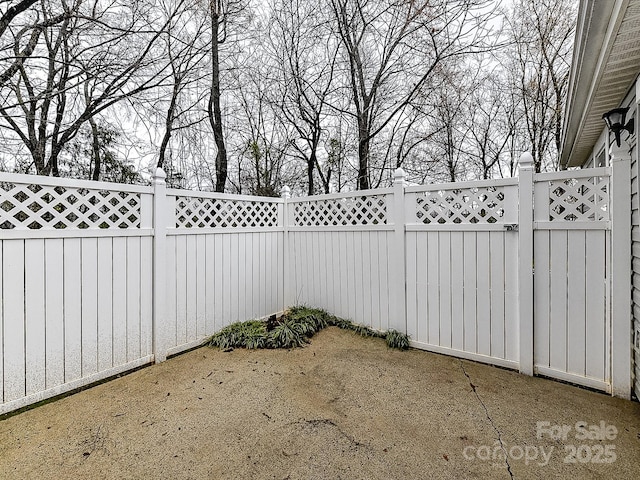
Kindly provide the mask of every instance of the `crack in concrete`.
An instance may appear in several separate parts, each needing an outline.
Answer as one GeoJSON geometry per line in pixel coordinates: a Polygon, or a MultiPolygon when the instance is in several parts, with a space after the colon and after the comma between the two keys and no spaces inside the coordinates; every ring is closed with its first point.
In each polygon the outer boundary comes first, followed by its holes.
{"type": "Polygon", "coordinates": [[[460,359],[460,366],[463,373],[468,380],[470,386],[477,399],[482,406],[485,412],[486,417],[497,435],[500,446],[505,456],[505,463],[509,474],[511,479],[515,478],[511,469],[511,466],[508,459],[508,455],[502,439],[502,436],[500,431],[495,424],[489,413],[488,409],[486,405],[480,397],[476,389],[476,386],[472,383],[471,379],[464,366],[462,359],[460,359]]]}
{"type": "Polygon", "coordinates": [[[321,425],[335,428],[339,434],[343,436],[350,444],[352,448],[357,448],[362,447],[370,449],[370,445],[360,442],[353,437],[347,433],[340,427],[330,419],[320,418],[322,419],[314,419],[295,422],[297,424],[301,424],[316,428],[321,425]]]}

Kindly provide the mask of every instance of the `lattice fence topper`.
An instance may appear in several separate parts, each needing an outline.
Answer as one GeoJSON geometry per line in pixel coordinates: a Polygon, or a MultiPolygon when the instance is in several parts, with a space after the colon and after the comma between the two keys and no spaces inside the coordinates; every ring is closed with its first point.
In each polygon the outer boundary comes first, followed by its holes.
{"type": "Polygon", "coordinates": [[[204,198],[196,197],[176,197],[176,228],[211,228],[215,227],[238,228],[265,227],[273,227],[278,226],[278,208],[277,203],[256,201],[248,201],[204,198]]]}
{"type": "Polygon", "coordinates": [[[140,228],[140,197],[137,193],[57,186],[46,186],[35,184],[20,184],[8,182],[0,182],[0,229],[36,230],[41,229],[87,229],[140,228]]]}
{"type": "Polygon", "coordinates": [[[504,193],[502,187],[487,186],[489,187],[479,187],[429,191],[419,194],[416,199],[416,216],[419,223],[428,224],[463,224],[496,223],[500,221],[504,215],[504,193]]]}
{"type": "Polygon", "coordinates": [[[298,202],[294,203],[294,226],[341,226],[364,225],[383,225],[387,223],[387,204],[385,195],[372,195],[333,199],[327,199],[298,202]]]}
{"type": "Polygon", "coordinates": [[[609,221],[609,176],[601,177],[576,178],[549,181],[549,221],[609,221]]]}

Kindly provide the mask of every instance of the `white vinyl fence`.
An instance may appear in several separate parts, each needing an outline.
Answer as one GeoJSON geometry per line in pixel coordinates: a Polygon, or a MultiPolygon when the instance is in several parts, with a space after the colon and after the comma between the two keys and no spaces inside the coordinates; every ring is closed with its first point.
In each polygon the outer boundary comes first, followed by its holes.
{"type": "Polygon", "coordinates": [[[633,339],[634,370],[632,370],[632,377],[634,377],[634,382],[633,386],[636,398],[640,398],[640,178],[638,166],[637,143],[634,143],[633,151],[631,153],[631,180],[630,184],[631,208],[631,238],[632,240],[631,247],[632,300],[632,316],[634,320],[633,339]]]}
{"type": "Polygon", "coordinates": [[[152,361],[152,271],[153,237],[151,204],[152,188],[17,175],[0,174],[0,251],[2,302],[0,306],[1,329],[0,356],[0,372],[3,380],[0,386],[0,414],[152,361]]]}
{"type": "Polygon", "coordinates": [[[631,388],[630,357],[631,334],[630,291],[630,229],[629,199],[620,194],[613,210],[613,191],[624,192],[629,184],[628,166],[614,163],[614,167],[534,175],[531,164],[524,155],[519,178],[406,187],[402,173],[398,171],[393,188],[295,199],[286,202],[288,275],[287,302],[320,306],[334,313],[378,329],[394,328],[409,333],[413,347],[516,369],[524,373],[544,375],[629,397],[631,388]]]}
{"type": "Polygon", "coordinates": [[[290,289],[293,303],[320,306],[341,317],[352,319],[376,329],[383,330],[390,328],[390,319],[401,316],[391,294],[394,288],[391,271],[394,267],[394,228],[391,218],[392,189],[362,191],[352,194],[323,195],[309,199],[292,199],[287,203],[288,247],[290,254],[290,289]]]}
{"type": "Polygon", "coordinates": [[[231,322],[270,315],[283,309],[283,201],[279,199],[222,195],[166,189],[162,174],[151,188],[0,173],[0,290],[3,296],[0,305],[0,414],[114,375],[199,345],[205,338],[231,322]]]}
{"type": "Polygon", "coordinates": [[[534,175],[525,155],[519,178],[421,186],[405,186],[403,172],[397,171],[393,188],[299,198],[264,198],[167,189],[160,170],[151,188],[0,173],[0,414],[192,348],[230,322],[272,315],[291,305],[306,303],[381,330],[395,329],[409,333],[414,347],[566,380],[628,397],[631,383],[630,254],[630,208],[615,191],[630,182],[628,168],[606,168],[534,175]]]}

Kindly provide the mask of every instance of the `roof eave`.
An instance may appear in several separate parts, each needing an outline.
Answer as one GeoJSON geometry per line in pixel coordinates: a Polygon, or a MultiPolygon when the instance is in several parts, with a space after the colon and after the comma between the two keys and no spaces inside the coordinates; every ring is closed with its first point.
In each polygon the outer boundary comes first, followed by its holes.
{"type": "Polygon", "coordinates": [[[560,155],[560,168],[581,166],[587,158],[591,149],[580,143],[587,118],[591,111],[605,68],[625,11],[630,0],[601,1],[597,0],[584,0],[580,4],[573,57],[564,120],[562,147],[560,155]]]}

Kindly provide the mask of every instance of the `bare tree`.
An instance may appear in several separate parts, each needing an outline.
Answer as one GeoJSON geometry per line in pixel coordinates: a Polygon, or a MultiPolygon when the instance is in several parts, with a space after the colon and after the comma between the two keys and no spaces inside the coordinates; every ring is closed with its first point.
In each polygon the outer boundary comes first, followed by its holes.
{"type": "Polygon", "coordinates": [[[43,20],[42,40],[36,47],[35,54],[19,66],[17,74],[2,89],[3,102],[0,108],[1,127],[17,136],[29,151],[37,173],[45,175],[59,175],[59,157],[67,143],[75,137],[86,122],[122,101],[134,97],[163,83],[166,76],[167,64],[154,47],[168,24],[155,22],[154,7],[110,2],[107,9],[101,10],[102,2],[83,3],[79,0],[70,3],[65,0],[56,3],[42,0],[37,13],[43,20]],[[55,23],[51,20],[61,17],[62,21],[55,23]]]}
{"type": "Polygon", "coordinates": [[[509,19],[514,55],[517,63],[511,67],[514,89],[518,92],[525,122],[527,134],[536,171],[549,167],[555,170],[558,166],[557,156],[561,145],[562,119],[562,110],[567,90],[576,14],[575,5],[571,2],[559,2],[552,0],[516,0],[509,19]]]}
{"type": "Polygon", "coordinates": [[[487,7],[489,3],[474,0],[436,1],[406,1],[330,0],[348,66],[348,74],[355,118],[358,126],[358,189],[365,189],[370,187],[370,149],[372,140],[385,129],[397,115],[401,115],[420,92],[426,88],[429,80],[437,70],[438,65],[445,60],[488,49],[485,24],[495,13],[487,7]]]}
{"type": "Polygon", "coordinates": [[[164,6],[165,14],[170,20],[164,38],[166,53],[169,60],[170,77],[166,110],[163,116],[163,127],[164,131],[159,149],[157,166],[162,168],[165,164],[166,153],[169,146],[170,140],[175,131],[194,127],[204,119],[196,110],[202,99],[201,93],[195,86],[205,78],[200,66],[210,50],[210,44],[209,40],[201,41],[205,36],[206,23],[200,21],[195,5],[189,5],[178,15],[173,14],[173,3],[169,0],[164,6]]]}
{"type": "Polygon", "coordinates": [[[211,39],[210,48],[210,64],[211,70],[209,99],[207,108],[209,121],[212,129],[217,149],[215,164],[216,168],[216,184],[215,191],[224,193],[228,172],[227,150],[224,136],[221,103],[222,92],[221,87],[221,61],[220,57],[221,47],[229,37],[230,25],[235,17],[239,17],[246,7],[246,0],[209,0],[208,10],[210,22],[211,39]]]}
{"type": "Polygon", "coordinates": [[[243,185],[254,195],[271,196],[279,196],[279,190],[285,184],[295,188],[295,170],[287,170],[288,153],[291,143],[291,126],[286,124],[273,106],[270,96],[273,86],[265,71],[268,65],[261,66],[255,62],[249,62],[244,69],[235,70],[237,88],[234,92],[239,108],[231,120],[238,123],[233,124],[235,149],[238,165],[238,181],[235,185],[236,190],[240,192],[243,185]]]}
{"type": "Polygon", "coordinates": [[[0,37],[1,37],[14,19],[19,15],[27,10],[39,0],[21,0],[17,1],[5,0],[2,3],[6,4],[4,12],[1,13],[0,18],[0,37]]]}
{"type": "Polygon", "coordinates": [[[47,26],[61,21],[66,17],[64,13],[47,19],[42,23],[31,7],[39,0],[23,0],[19,1],[5,0],[6,10],[0,15],[0,38],[2,42],[0,49],[1,53],[0,64],[6,64],[0,70],[0,87],[6,83],[12,76],[16,74],[26,59],[32,55],[38,43],[41,34],[47,26]],[[16,23],[18,17],[27,15],[27,19],[19,24],[16,29],[10,29],[11,25],[16,23]],[[9,28],[12,38],[8,40],[4,35],[9,28]],[[28,34],[28,41],[23,46],[23,38],[28,34]]]}
{"type": "Polygon", "coordinates": [[[0,109],[1,163],[13,156],[19,168],[47,175],[81,175],[96,179],[110,176],[120,158],[129,158],[128,148],[150,167],[160,165],[171,171],[176,185],[274,195],[283,183],[308,194],[352,188],[365,189],[389,185],[394,168],[403,166],[414,182],[513,175],[524,143],[532,150],[538,171],[553,165],[561,134],[560,110],[566,91],[574,7],[550,0],[516,0],[508,10],[508,36],[498,38],[493,0],[271,0],[252,4],[247,0],[0,0],[0,109]],[[479,58],[507,37],[511,42],[492,63],[479,58]]]}
{"type": "Polygon", "coordinates": [[[509,120],[512,114],[509,110],[510,105],[505,98],[508,94],[507,89],[501,85],[501,80],[491,73],[478,79],[472,87],[467,100],[467,105],[465,114],[467,127],[469,133],[466,144],[462,146],[466,153],[470,164],[468,168],[475,170],[475,177],[486,179],[492,178],[500,170],[500,163],[515,133],[515,126],[509,120]]]}
{"type": "Polygon", "coordinates": [[[319,155],[320,144],[326,128],[323,121],[327,114],[329,99],[334,89],[333,83],[338,46],[327,28],[323,2],[295,0],[277,0],[271,7],[272,14],[270,24],[269,36],[271,52],[277,63],[279,97],[275,99],[280,112],[296,131],[299,139],[292,142],[293,151],[306,163],[307,181],[307,192],[310,196],[315,193],[315,173],[319,176],[325,193],[329,193],[330,186],[331,166],[326,164],[324,171],[320,164],[319,155]]]}

